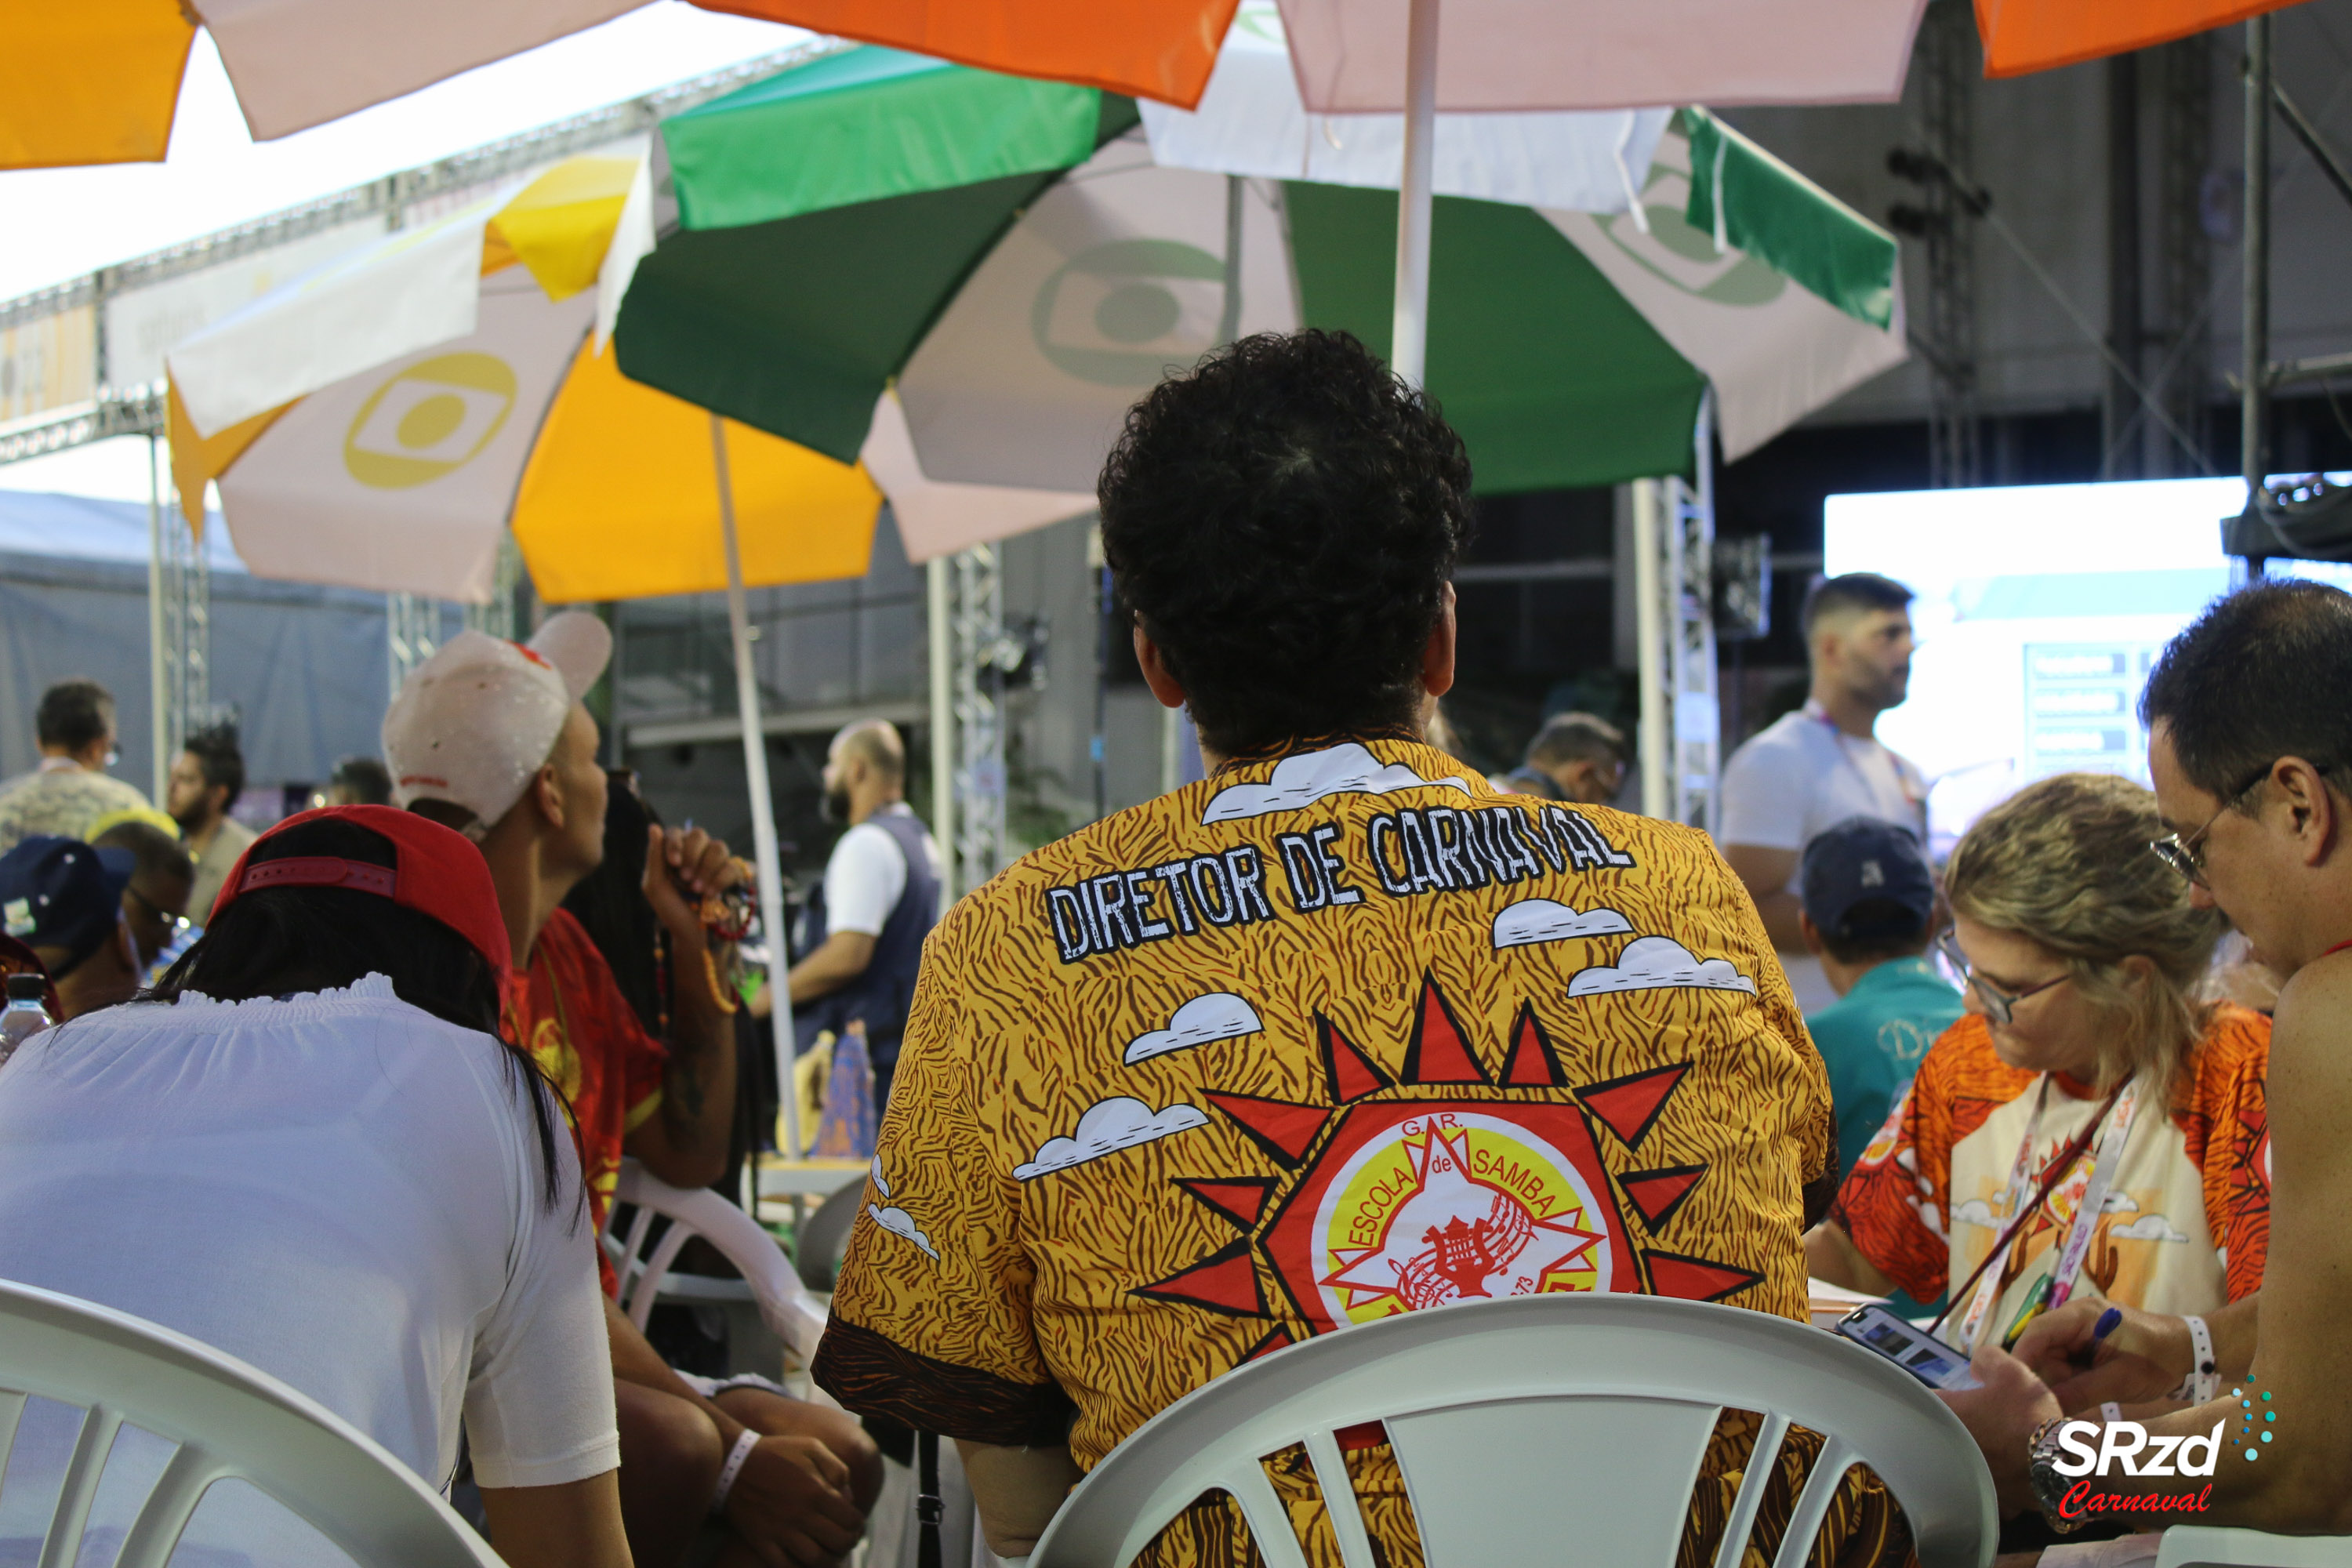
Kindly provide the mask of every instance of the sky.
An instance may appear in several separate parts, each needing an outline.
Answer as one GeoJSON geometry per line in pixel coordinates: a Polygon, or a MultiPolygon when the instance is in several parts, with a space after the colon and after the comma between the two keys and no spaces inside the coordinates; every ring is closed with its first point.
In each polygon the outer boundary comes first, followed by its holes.
{"type": "MultiPolygon", "coordinates": [[[[0,300],[308,200],[790,47],[808,36],[800,30],[696,9],[677,0],[657,1],[610,22],[332,122],[270,142],[252,142],[209,35],[199,33],[189,63],[164,163],[0,173],[0,300]]],[[[44,490],[143,501],[149,493],[144,439],[131,437],[0,468],[0,489],[44,490]]]]}

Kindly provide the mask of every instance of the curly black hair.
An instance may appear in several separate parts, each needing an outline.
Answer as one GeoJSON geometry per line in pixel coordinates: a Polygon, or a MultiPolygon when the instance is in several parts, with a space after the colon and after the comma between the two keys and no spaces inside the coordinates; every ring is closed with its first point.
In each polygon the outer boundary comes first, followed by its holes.
{"type": "Polygon", "coordinates": [[[1443,612],[1446,585],[1472,528],[1471,467],[1463,443],[1425,394],[1407,386],[1349,333],[1310,331],[1248,337],[1206,357],[1191,373],[1164,381],[1131,410],[1097,483],[1104,552],[1120,599],[1182,688],[1205,745],[1224,755],[1249,753],[1316,734],[1418,731],[1421,656],[1443,612]]]}

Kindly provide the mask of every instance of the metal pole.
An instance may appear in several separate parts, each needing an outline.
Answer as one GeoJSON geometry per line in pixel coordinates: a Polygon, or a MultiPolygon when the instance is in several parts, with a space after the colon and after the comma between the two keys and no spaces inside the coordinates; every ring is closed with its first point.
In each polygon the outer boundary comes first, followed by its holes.
{"type": "Polygon", "coordinates": [[[1662,819],[1671,815],[1670,761],[1674,746],[1664,668],[1662,562],[1664,500],[1661,480],[1643,479],[1633,482],[1633,540],[1639,702],[1638,747],[1641,773],[1642,815],[1662,819]]]}
{"type": "Polygon", "coordinates": [[[2270,147],[2270,102],[2273,88],[2272,17],[2262,15],[2247,21],[2248,68],[2244,84],[2244,221],[2242,313],[2242,464],[2249,510],[2255,509],[2266,470],[2267,384],[2269,353],[2270,147]]]}
{"type": "Polygon", "coordinates": [[[2138,384],[2143,370],[2142,257],[2139,140],[2139,59],[2127,52],[2106,61],[2107,251],[2108,343],[2114,358],[2104,401],[2102,479],[2143,478],[2148,470],[2140,455],[2141,441],[2123,438],[2130,428],[2147,429],[2147,422],[2138,415],[2138,384]]]}
{"type": "Polygon", "coordinates": [[[149,621],[151,652],[152,801],[160,810],[168,796],[169,773],[173,759],[170,750],[170,688],[165,603],[165,544],[155,437],[149,437],[150,505],[149,621]]]}
{"type": "Polygon", "coordinates": [[[798,1105],[793,1079],[795,1043],[788,981],[789,948],[783,913],[780,857],[757,686],[723,421],[715,412],[709,420],[728,575],[728,606],[738,689],[738,704],[752,818],[758,898],[770,954],[770,980],[783,1151],[787,1160],[801,1158],[798,1105]]]}
{"type": "Polygon", "coordinates": [[[956,744],[952,685],[954,642],[950,613],[950,559],[940,555],[927,563],[930,754],[933,805],[931,828],[942,853],[941,908],[955,901],[960,861],[956,847],[956,744]]]}
{"type": "Polygon", "coordinates": [[[1392,369],[1408,383],[1418,387],[1425,381],[1427,324],[1437,85],[1439,0],[1410,0],[1402,178],[1401,182],[1391,358],[1392,369]]]}

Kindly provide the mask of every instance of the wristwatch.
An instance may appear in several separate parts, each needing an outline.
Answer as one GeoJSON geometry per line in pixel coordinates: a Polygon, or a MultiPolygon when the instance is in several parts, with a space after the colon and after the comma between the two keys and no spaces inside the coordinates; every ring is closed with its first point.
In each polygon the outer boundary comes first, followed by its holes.
{"type": "Polygon", "coordinates": [[[2059,1512],[2060,1502],[2074,1481],[2058,1471],[2055,1465],[2061,1454],[2057,1440],[2060,1431],[2072,1418],[2062,1415],[2046,1421],[2035,1429],[2028,1443],[2028,1476],[2032,1491],[2041,1513],[2053,1530],[2062,1534],[2071,1534],[2083,1528],[2087,1520],[2066,1521],[2059,1512]]]}

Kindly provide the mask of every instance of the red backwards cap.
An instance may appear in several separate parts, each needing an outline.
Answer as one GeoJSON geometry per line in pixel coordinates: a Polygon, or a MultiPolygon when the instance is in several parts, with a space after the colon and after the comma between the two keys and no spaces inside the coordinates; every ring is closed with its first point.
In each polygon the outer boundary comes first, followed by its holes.
{"type": "Polygon", "coordinates": [[[384,805],[353,805],[311,809],[284,819],[255,840],[236,862],[207,920],[214,922],[241,892],[274,887],[341,888],[376,894],[435,920],[464,938],[488,963],[501,984],[510,965],[510,942],[488,867],[478,848],[460,834],[414,813],[384,805]],[[323,819],[341,820],[378,834],[393,845],[395,865],[387,867],[335,857],[295,857],[252,863],[254,852],[288,829],[323,819]]]}

